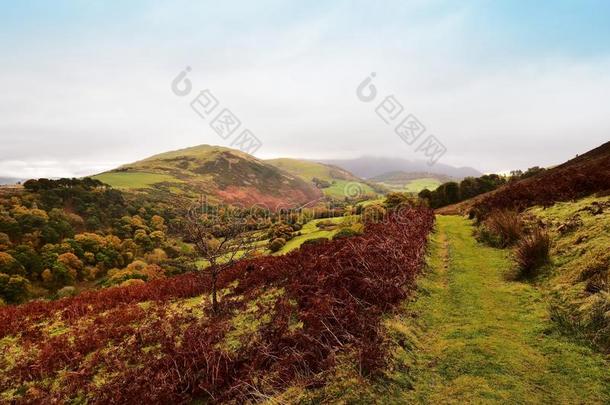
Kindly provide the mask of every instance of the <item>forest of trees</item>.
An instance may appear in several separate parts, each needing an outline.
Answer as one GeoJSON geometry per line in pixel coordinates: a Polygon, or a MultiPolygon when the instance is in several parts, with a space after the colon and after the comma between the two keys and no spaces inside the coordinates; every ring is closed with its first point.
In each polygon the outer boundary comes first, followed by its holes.
{"type": "Polygon", "coordinates": [[[431,208],[438,208],[457,203],[487,192],[492,191],[499,187],[508,183],[531,177],[546,170],[537,166],[528,169],[524,172],[520,170],[511,171],[509,176],[502,176],[495,174],[484,175],[478,178],[470,177],[466,177],[460,182],[446,182],[433,191],[425,189],[419,193],[419,197],[428,201],[431,208]]]}
{"type": "MultiPolygon", "coordinates": [[[[52,180],[42,179],[25,181],[21,190],[10,189],[0,190],[0,305],[19,303],[31,299],[60,297],[75,294],[84,288],[90,288],[133,284],[194,270],[198,259],[193,242],[184,231],[188,222],[177,207],[188,201],[174,201],[118,191],[94,178],[52,180]]],[[[337,202],[326,206],[302,209],[298,213],[288,210],[271,213],[246,210],[235,214],[243,217],[248,230],[281,228],[283,224],[293,230],[295,226],[313,219],[342,216],[348,206],[343,202],[337,202]]],[[[216,206],[206,208],[226,211],[226,207],[216,206]]],[[[263,232],[261,238],[267,237],[268,232],[263,232]]]]}
{"type": "Polygon", "coordinates": [[[74,293],[73,284],[84,282],[93,282],[103,277],[106,285],[122,284],[162,277],[169,272],[180,272],[184,266],[177,258],[184,254],[185,245],[179,245],[167,238],[168,220],[172,221],[171,211],[148,203],[127,202],[121,192],[113,189],[94,179],[30,180],[24,183],[25,192],[7,192],[0,195],[0,300],[6,303],[18,303],[30,298],[67,295],[74,293]]]}

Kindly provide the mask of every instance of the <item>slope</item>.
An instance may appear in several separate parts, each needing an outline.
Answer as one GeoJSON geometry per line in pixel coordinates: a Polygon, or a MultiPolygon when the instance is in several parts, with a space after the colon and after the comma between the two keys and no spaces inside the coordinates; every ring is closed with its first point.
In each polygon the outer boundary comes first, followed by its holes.
{"type": "Polygon", "coordinates": [[[227,203],[247,205],[254,204],[262,204],[270,208],[304,204],[320,198],[323,194],[312,185],[293,175],[243,152],[218,146],[202,145],[155,155],[140,161],[122,166],[114,170],[93,177],[116,188],[147,193],[176,194],[194,198],[204,194],[215,200],[227,203]]]}
{"type": "Polygon", "coordinates": [[[455,179],[449,176],[427,172],[416,172],[392,171],[370,178],[370,181],[383,185],[394,191],[405,191],[415,193],[417,193],[424,189],[432,191],[442,184],[450,181],[454,181],[455,179]]]}
{"type": "Polygon", "coordinates": [[[375,196],[377,192],[371,185],[349,172],[337,166],[306,160],[287,158],[279,158],[265,161],[276,167],[302,179],[307,182],[317,184],[326,196],[337,199],[344,199],[345,197],[356,198],[361,198],[367,196],[375,196]]]}
{"type": "Polygon", "coordinates": [[[473,403],[548,404],[553,403],[572,404],[607,404],[610,399],[610,367],[604,356],[562,334],[548,316],[546,298],[543,292],[530,284],[506,280],[504,273],[514,265],[507,251],[486,247],[477,243],[472,235],[473,228],[469,220],[454,216],[437,216],[436,229],[432,239],[428,273],[419,280],[417,299],[405,302],[400,311],[387,318],[385,325],[392,356],[381,378],[367,379],[360,376],[357,368],[344,364],[336,369],[336,377],[332,384],[312,393],[301,390],[288,391],[282,399],[287,403],[315,403],[454,404],[473,403]]]}
{"type": "Polygon", "coordinates": [[[413,373],[415,390],[408,396],[417,401],[442,403],[455,402],[568,403],[606,403],[610,398],[610,371],[607,363],[590,349],[568,340],[557,333],[547,316],[547,305],[540,291],[529,284],[505,281],[504,274],[513,264],[504,251],[478,245],[472,236],[472,227],[465,219],[454,217],[439,217],[433,270],[426,289],[430,294],[417,302],[414,307],[424,328],[424,334],[420,342],[423,346],[413,373]]]}
{"type": "Polygon", "coordinates": [[[581,198],[596,193],[610,191],[610,141],[599,147],[530,178],[510,183],[493,191],[463,202],[440,209],[436,212],[443,214],[462,214],[471,213],[482,218],[494,209],[515,209],[520,211],[536,205],[549,206],[559,201],[566,201],[581,198]]]}

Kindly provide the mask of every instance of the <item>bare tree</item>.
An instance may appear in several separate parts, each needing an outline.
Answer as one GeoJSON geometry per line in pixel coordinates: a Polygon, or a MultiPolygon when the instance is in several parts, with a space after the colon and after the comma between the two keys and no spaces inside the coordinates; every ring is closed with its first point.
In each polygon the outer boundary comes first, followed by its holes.
{"type": "Polygon", "coordinates": [[[210,264],[203,271],[210,275],[212,287],[212,306],[214,313],[218,313],[217,283],[220,275],[237,261],[251,256],[256,251],[255,234],[250,228],[247,218],[242,210],[226,207],[211,207],[206,204],[202,208],[191,206],[186,210],[185,220],[183,227],[186,239],[194,244],[198,256],[206,260],[210,264]]]}

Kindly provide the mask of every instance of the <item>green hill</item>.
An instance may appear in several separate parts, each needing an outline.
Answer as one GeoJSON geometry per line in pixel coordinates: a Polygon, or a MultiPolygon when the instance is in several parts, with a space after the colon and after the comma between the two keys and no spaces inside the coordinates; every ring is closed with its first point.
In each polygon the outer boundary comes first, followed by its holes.
{"type": "Polygon", "coordinates": [[[240,151],[217,146],[202,145],[155,155],[140,161],[124,165],[111,171],[93,177],[116,188],[137,192],[168,194],[177,194],[195,198],[203,194],[214,200],[235,204],[263,204],[271,208],[281,205],[301,205],[320,198],[323,194],[316,187],[296,176],[240,151]]]}
{"type": "Polygon", "coordinates": [[[274,166],[300,178],[305,181],[318,186],[327,197],[338,199],[342,199],[345,197],[354,197],[375,196],[381,189],[377,190],[369,184],[348,171],[337,166],[305,160],[286,158],[270,159],[266,161],[274,166]]]}
{"type": "Polygon", "coordinates": [[[414,193],[418,193],[424,189],[432,191],[439,187],[443,183],[451,181],[456,179],[449,176],[438,174],[422,172],[391,171],[371,178],[370,181],[383,185],[393,191],[403,191],[414,193]]]}

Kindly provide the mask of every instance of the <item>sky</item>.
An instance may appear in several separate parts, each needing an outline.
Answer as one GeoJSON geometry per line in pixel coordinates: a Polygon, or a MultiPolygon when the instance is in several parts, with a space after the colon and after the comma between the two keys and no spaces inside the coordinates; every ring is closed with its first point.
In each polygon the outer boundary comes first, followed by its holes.
{"type": "Polygon", "coordinates": [[[90,175],[161,152],[202,144],[230,146],[243,129],[248,129],[261,141],[256,157],[347,158],[365,155],[425,159],[417,143],[407,144],[394,131],[397,121],[386,124],[375,110],[390,95],[403,106],[399,119],[411,113],[426,129],[423,138],[432,134],[447,150],[438,160],[445,164],[474,167],[486,173],[558,164],[610,140],[610,2],[601,0],[507,1],[478,0],[298,1],[274,0],[242,1],[106,1],[98,0],[0,1],[0,177],[53,177],[90,175]],[[209,126],[215,114],[226,107],[242,123],[239,129],[225,140],[209,126]],[[202,90],[208,90],[219,103],[213,115],[201,117],[189,105],[202,90]],[[357,95],[357,87],[373,72],[377,99],[364,103],[357,95]],[[183,97],[172,91],[172,82],[188,65],[191,92],[183,97]]]}

